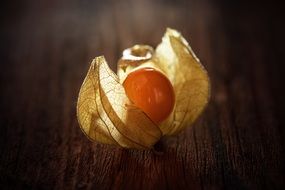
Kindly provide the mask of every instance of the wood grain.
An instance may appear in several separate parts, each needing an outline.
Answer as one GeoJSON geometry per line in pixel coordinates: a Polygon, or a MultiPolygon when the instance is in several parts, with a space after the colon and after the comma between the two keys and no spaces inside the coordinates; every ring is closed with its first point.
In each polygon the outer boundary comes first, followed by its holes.
{"type": "Polygon", "coordinates": [[[0,111],[0,189],[168,189],[281,189],[285,187],[284,142],[284,115],[285,102],[283,66],[285,62],[284,55],[284,27],[281,7],[277,4],[259,4],[237,1],[208,0],[178,1],[114,1],[31,1],[15,3],[6,3],[1,10],[1,30],[0,111]],[[128,150],[111,146],[92,143],[83,135],[76,119],[76,103],[79,89],[93,57],[104,54],[112,69],[116,70],[116,63],[123,49],[138,43],[143,43],[155,46],[159,42],[167,26],[175,28],[183,34],[209,72],[212,84],[212,97],[209,106],[197,122],[177,136],[164,139],[155,146],[160,153],[149,151],[128,150]]]}

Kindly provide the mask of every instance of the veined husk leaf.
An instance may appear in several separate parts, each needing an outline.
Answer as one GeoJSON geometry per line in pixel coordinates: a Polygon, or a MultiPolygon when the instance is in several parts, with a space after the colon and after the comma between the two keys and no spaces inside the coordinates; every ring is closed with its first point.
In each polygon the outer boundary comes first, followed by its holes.
{"type": "Polygon", "coordinates": [[[208,75],[203,66],[192,50],[188,43],[178,31],[168,28],[161,42],[157,47],[154,54],[153,61],[168,77],[173,85],[176,98],[174,110],[170,116],[159,126],[164,135],[171,135],[176,134],[186,127],[191,125],[203,111],[209,100],[210,94],[210,83],[208,75]]]}
{"type": "Polygon", "coordinates": [[[111,71],[106,62],[104,57],[100,56],[95,58],[91,64],[90,68],[80,90],[77,107],[77,115],[81,128],[86,135],[92,140],[107,144],[117,144],[120,146],[128,148],[135,148],[140,149],[151,148],[160,138],[162,134],[160,130],[141,110],[134,106],[132,104],[126,95],[124,89],[119,80],[116,74],[111,71]]]}

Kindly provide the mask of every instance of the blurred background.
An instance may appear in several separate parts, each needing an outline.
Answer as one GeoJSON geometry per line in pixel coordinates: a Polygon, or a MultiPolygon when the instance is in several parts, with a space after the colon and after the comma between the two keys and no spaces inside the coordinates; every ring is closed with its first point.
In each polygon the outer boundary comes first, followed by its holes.
{"type": "Polygon", "coordinates": [[[1,2],[0,59],[0,183],[0,188],[54,188],[59,189],[86,188],[107,189],[111,188],[140,189],[144,183],[147,189],[161,188],[196,189],[211,188],[248,189],[282,189],[284,182],[284,109],[285,105],[284,82],[285,32],[283,7],[277,2],[209,0],[138,0],[134,1],[64,0],[27,0],[1,2]],[[80,131],[76,118],[76,103],[79,90],[91,61],[95,56],[104,55],[113,71],[123,50],[135,44],[148,44],[155,47],[161,40],[167,26],[182,32],[208,71],[212,82],[212,98],[209,106],[200,120],[193,126],[178,136],[165,141],[164,156],[158,156],[149,151],[124,150],[120,148],[90,143],[80,131]]]}

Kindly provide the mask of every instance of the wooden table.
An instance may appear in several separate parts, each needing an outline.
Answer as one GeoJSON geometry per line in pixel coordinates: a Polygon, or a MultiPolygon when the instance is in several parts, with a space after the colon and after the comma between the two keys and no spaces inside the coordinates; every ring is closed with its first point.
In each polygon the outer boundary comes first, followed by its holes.
{"type": "Polygon", "coordinates": [[[283,65],[285,64],[284,37],[285,32],[281,6],[274,4],[251,3],[242,1],[205,0],[199,1],[153,1],[149,0],[133,1],[108,1],[74,0],[57,2],[47,1],[21,1],[16,4],[12,2],[4,4],[1,9],[1,59],[0,82],[1,89],[0,102],[0,189],[154,189],[283,189],[285,184],[284,133],[284,112],[285,102],[283,65]],[[124,49],[138,43],[143,43],[157,46],[167,26],[178,29],[185,37],[209,72],[212,84],[212,95],[210,104],[197,122],[177,136],[162,140],[157,147],[163,153],[157,154],[151,151],[129,150],[90,142],[80,130],[76,117],[76,103],[79,89],[93,57],[104,54],[113,71],[116,69],[116,62],[124,49]]]}

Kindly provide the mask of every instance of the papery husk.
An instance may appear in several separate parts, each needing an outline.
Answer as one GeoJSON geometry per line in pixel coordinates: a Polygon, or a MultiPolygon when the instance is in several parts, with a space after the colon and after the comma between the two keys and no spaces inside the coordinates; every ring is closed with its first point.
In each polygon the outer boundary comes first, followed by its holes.
{"type": "Polygon", "coordinates": [[[132,48],[140,48],[144,51],[149,48],[149,51],[146,57],[134,57],[125,55],[118,61],[118,75],[112,72],[102,56],[95,58],[91,64],[90,68],[80,90],[77,107],[77,115],[81,128],[88,138],[106,144],[115,144],[127,148],[132,148],[143,149],[150,148],[160,139],[162,135],[172,135],[176,134],[186,127],[191,126],[202,112],[209,101],[210,93],[210,82],[206,71],[186,41],[178,31],[168,28],[161,42],[154,51],[150,46],[144,45],[137,45],[132,48]],[[153,67],[166,75],[169,79],[173,86],[175,94],[175,106],[169,117],[161,123],[157,125],[141,110],[134,105],[127,97],[122,84],[127,75],[131,72],[142,67],[153,67]]]}

